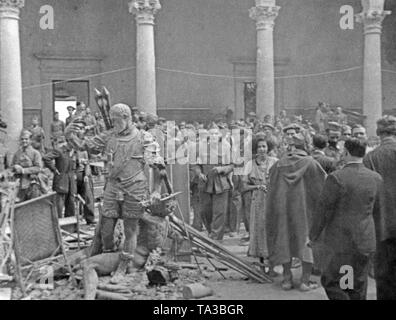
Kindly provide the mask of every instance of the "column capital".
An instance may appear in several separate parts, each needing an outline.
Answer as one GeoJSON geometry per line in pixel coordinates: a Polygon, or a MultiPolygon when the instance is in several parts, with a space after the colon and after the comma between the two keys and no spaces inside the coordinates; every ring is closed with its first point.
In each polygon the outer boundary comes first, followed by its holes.
{"type": "Polygon", "coordinates": [[[271,4],[264,4],[267,2],[260,1],[256,1],[256,6],[251,8],[249,11],[250,18],[256,21],[257,29],[260,30],[273,30],[275,22],[281,8],[282,7],[271,4]]]}
{"type": "Polygon", "coordinates": [[[0,0],[0,18],[10,18],[19,19],[19,17],[20,9],[24,7],[25,3],[25,0],[0,0]]]}
{"type": "Polygon", "coordinates": [[[378,33],[380,34],[382,30],[382,23],[386,16],[391,14],[391,11],[384,10],[384,0],[362,0],[363,11],[359,14],[357,14],[355,18],[358,23],[362,23],[364,26],[364,30],[365,34],[378,33]]]}
{"type": "Polygon", "coordinates": [[[129,4],[129,12],[135,15],[136,16],[136,20],[138,24],[154,24],[154,15],[162,8],[159,0],[132,0],[129,4]]]}

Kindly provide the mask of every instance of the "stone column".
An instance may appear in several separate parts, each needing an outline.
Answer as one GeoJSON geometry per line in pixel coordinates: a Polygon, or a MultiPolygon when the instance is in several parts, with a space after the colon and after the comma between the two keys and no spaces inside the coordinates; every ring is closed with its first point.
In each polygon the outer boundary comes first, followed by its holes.
{"type": "Polygon", "coordinates": [[[363,112],[367,117],[366,125],[369,136],[376,136],[376,122],[382,115],[383,110],[382,109],[382,78],[381,55],[381,44],[382,22],[386,16],[390,14],[390,11],[384,11],[384,0],[362,0],[363,12],[356,16],[358,22],[364,23],[364,63],[363,108],[363,112]]]}
{"type": "Polygon", "coordinates": [[[23,112],[22,89],[21,60],[20,43],[19,28],[20,10],[24,5],[24,0],[0,0],[0,110],[4,119],[8,124],[7,133],[8,137],[6,146],[11,153],[16,151],[18,144],[21,131],[23,127],[23,112]]]}
{"type": "Polygon", "coordinates": [[[270,115],[273,117],[275,114],[275,90],[274,67],[274,57],[273,32],[276,18],[277,18],[280,7],[275,5],[276,0],[256,0],[256,6],[250,9],[250,17],[256,21],[257,31],[257,81],[257,115],[261,121],[265,115],[270,115]]]}
{"type": "Polygon", "coordinates": [[[157,114],[156,87],[156,71],[155,56],[154,33],[154,16],[161,8],[159,0],[134,0],[130,2],[130,12],[136,16],[137,32],[137,45],[136,60],[137,64],[136,77],[136,99],[137,107],[142,111],[153,114],[157,114]]]}

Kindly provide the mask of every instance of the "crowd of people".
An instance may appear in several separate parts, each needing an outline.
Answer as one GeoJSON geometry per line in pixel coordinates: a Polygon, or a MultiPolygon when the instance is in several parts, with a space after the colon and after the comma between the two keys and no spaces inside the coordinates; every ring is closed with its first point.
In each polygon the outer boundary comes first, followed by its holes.
{"type": "MultiPolygon", "coordinates": [[[[187,155],[190,177],[191,204],[193,216],[192,226],[216,241],[223,241],[225,236],[235,237],[243,223],[246,234],[240,244],[248,246],[247,255],[257,258],[264,271],[276,277],[275,266],[283,266],[282,288],[290,291],[294,286],[292,269],[299,261],[303,270],[298,289],[305,292],[318,288],[310,276],[316,272],[321,274],[322,283],[330,299],[366,299],[370,262],[374,263],[378,299],[396,299],[396,118],[388,115],[378,121],[377,137],[368,137],[364,125],[351,123],[339,107],[333,113],[326,104],[320,103],[314,119],[308,121],[300,116],[289,117],[284,110],[274,118],[267,116],[260,120],[253,112],[244,119],[227,123],[221,118],[206,125],[198,122],[183,122],[171,125],[166,119],[142,113],[136,108],[130,109],[134,128],[151,134],[161,148],[161,154],[167,163],[175,156],[168,153],[169,135],[173,137],[177,149],[182,147],[187,155]],[[353,267],[353,287],[344,288],[340,287],[341,267],[346,265],[353,267]],[[250,154],[242,163],[235,163],[230,155],[235,149],[250,154]],[[236,142],[234,133],[240,132],[240,141],[236,142]]],[[[52,180],[52,189],[57,192],[57,208],[60,216],[74,216],[76,195],[80,195],[84,201],[83,213],[87,223],[94,223],[93,174],[106,174],[106,170],[93,166],[92,162],[114,163],[107,151],[95,152],[78,150],[66,132],[68,126],[80,126],[76,135],[81,142],[87,137],[100,146],[100,137],[107,129],[100,113],[93,114],[83,102],[76,107],[68,107],[69,115],[64,124],[56,113],[50,128],[51,148],[45,147],[45,132],[34,118],[31,128],[22,132],[20,149],[8,163],[8,169],[21,178],[19,201],[31,199],[48,190],[47,182],[52,180]]]]}

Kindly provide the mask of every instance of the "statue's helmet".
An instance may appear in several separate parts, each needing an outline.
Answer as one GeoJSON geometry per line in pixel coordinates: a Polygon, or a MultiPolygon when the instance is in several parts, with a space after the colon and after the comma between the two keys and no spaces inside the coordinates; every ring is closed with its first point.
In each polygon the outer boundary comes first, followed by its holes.
{"type": "Polygon", "coordinates": [[[110,108],[110,116],[111,118],[116,117],[121,117],[125,119],[131,119],[132,116],[130,107],[128,105],[120,103],[115,105],[110,108]]]}

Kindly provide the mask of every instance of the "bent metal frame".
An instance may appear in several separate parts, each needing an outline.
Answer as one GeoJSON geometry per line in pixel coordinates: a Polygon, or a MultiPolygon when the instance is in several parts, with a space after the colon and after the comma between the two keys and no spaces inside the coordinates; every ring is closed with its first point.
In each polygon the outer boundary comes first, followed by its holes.
{"type": "Polygon", "coordinates": [[[55,197],[56,193],[51,193],[35,199],[15,205],[13,216],[12,228],[13,232],[13,244],[16,261],[15,269],[18,282],[24,295],[26,295],[26,285],[30,279],[50,280],[56,269],[66,268],[70,274],[70,278],[74,280],[72,269],[66,255],[62,240],[57,211],[56,212],[55,197]]]}

